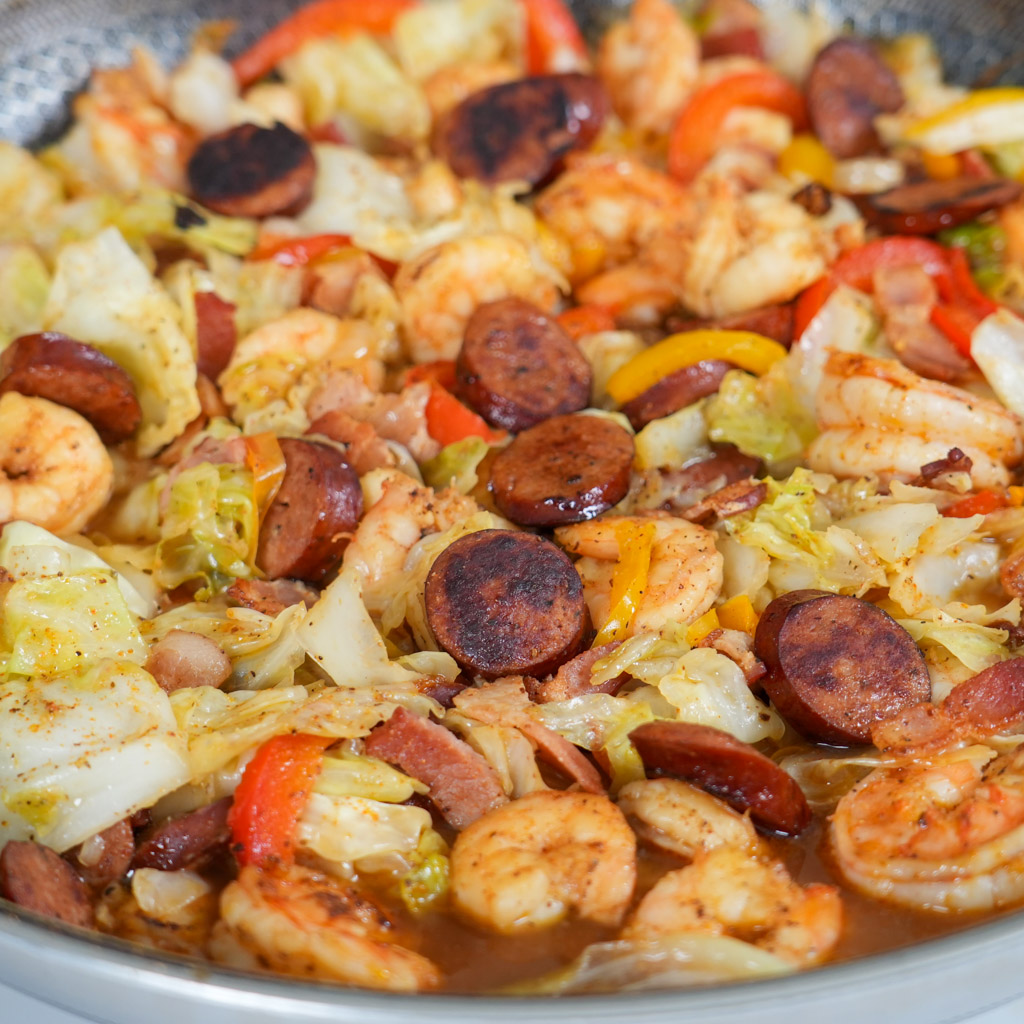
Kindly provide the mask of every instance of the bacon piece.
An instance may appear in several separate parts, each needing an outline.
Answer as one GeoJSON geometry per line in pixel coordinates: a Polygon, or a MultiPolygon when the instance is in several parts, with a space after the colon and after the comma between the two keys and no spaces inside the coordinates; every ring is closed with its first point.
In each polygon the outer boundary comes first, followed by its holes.
{"type": "Polygon", "coordinates": [[[50,848],[36,842],[11,840],[7,843],[0,854],[0,893],[10,901],[42,915],[82,927],[92,927],[94,923],[93,910],[86,887],[71,865],[50,848]]]}
{"type": "Polygon", "coordinates": [[[556,673],[541,681],[526,676],[523,681],[528,694],[533,701],[540,703],[572,699],[584,694],[601,692],[614,694],[630,679],[625,673],[599,686],[591,685],[591,677],[594,664],[617,648],[619,643],[615,642],[588,649],[561,665],[556,673]]]}
{"type": "Polygon", "coordinates": [[[417,683],[417,687],[421,693],[435,700],[445,708],[450,708],[454,706],[454,698],[469,686],[463,673],[461,673],[452,681],[441,675],[433,675],[425,677],[417,683]]]}
{"type": "Polygon", "coordinates": [[[751,510],[763,503],[767,495],[767,485],[752,478],[731,483],[709,495],[689,508],[680,512],[680,516],[692,522],[708,525],[712,522],[728,518],[751,510]]]}
{"type": "Polygon", "coordinates": [[[597,769],[575,745],[553,730],[537,722],[525,719],[517,728],[535,745],[540,756],[548,763],[578,784],[581,789],[587,792],[601,794],[605,793],[605,785],[597,769]]]}
{"type": "Polygon", "coordinates": [[[748,684],[752,687],[767,674],[767,667],[753,652],[753,636],[738,630],[718,628],[711,631],[698,641],[696,646],[711,648],[728,657],[741,669],[748,684]]]}
{"type": "Polygon", "coordinates": [[[308,428],[307,435],[322,435],[345,446],[345,458],[358,475],[362,476],[376,468],[389,468],[396,465],[396,457],[371,424],[356,418],[342,409],[334,408],[319,416],[308,428]]]}
{"type": "Polygon", "coordinates": [[[216,380],[229,363],[237,341],[235,318],[236,305],[222,299],[215,292],[197,292],[194,299],[196,315],[197,347],[197,367],[199,372],[212,381],[216,380]]]}
{"type": "Polygon", "coordinates": [[[164,691],[170,692],[183,688],[209,685],[217,688],[226,681],[232,672],[232,665],[229,657],[214,641],[200,634],[189,631],[175,629],[154,644],[150,651],[145,667],[164,691]]]}
{"type": "Polygon", "coordinates": [[[444,727],[398,707],[389,720],[372,731],[366,740],[366,752],[391,763],[428,786],[431,798],[447,822],[455,829],[462,830],[489,811],[508,802],[497,775],[483,757],[444,727]]]}
{"type": "Polygon", "coordinates": [[[922,465],[920,469],[920,475],[910,485],[915,486],[934,486],[937,478],[949,473],[960,472],[969,474],[973,466],[972,459],[958,448],[951,448],[944,458],[922,465]]]}
{"type": "Polygon", "coordinates": [[[224,593],[228,599],[244,607],[256,610],[268,615],[275,617],[288,607],[302,603],[309,609],[319,600],[320,594],[316,588],[297,580],[286,579],[266,580],[239,579],[230,585],[224,593]]]}

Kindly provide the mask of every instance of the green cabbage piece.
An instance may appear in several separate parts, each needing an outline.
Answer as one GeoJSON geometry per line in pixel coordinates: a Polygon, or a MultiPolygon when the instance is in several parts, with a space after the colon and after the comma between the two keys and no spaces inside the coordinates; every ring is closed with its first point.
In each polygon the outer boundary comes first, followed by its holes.
{"type": "Polygon", "coordinates": [[[65,575],[23,578],[10,585],[3,602],[2,642],[6,676],[38,677],[80,674],[108,658],[141,664],[147,659],[147,649],[135,621],[125,602],[113,571],[87,569],[65,575]]]}
{"type": "Polygon", "coordinates": [[[64,190],[58,176],[48,169],[26,150],[6,141],[0,141],[0,240],[29,241],[40,221],[51,215],[52,210],[64,202],[64,190]]]}
{"type": "Polygon", "coordinates": [[[28,244],[12,244],[0,245],[0,349],[18,336],[39,331],[50,287],[50,276],[46,266],[40,255],[28,244]]]}
{"type": "Polygon", "coordinates": [[[169,590],[193,581],[202,581],[197,596],[202,601],[237,579],[252,577],[259,529],[259,519],[251,470],[234,463],[201,463],[184,471],[172,482],[166,511],[161,522],[161,539],[159,543],[157,576],[161,586],[169,590]]]}
{"type": "Polygon", "coordinates": [[[897,620],[921,647],[938,644],[943,647],[973,673],[978,673],[996,663],[1011,657],[1006,645],[1008,634],[1006,630],[957,618],[940,609],[933,609],[926,616],[897,620]]]}
{"type": "Polygon", "coordinates": [[[481,437],[468,437],[445,447],[436,455],[421,466],[424,482],[433,489],[440,490],[450,486],[467,495],[478,483],[477,467],[491,448],[481,437]]]}
{"type": "Polygon", "coordinates": [[[196,386],[196,366],[189,342],[182,329],[177,306],[114,228],[107,228],[90,240],[65,246],[59,254],[44,317],[44,326],[94,345],[120,365],[133,380],[142,409],[142,422],[136,435],[139,454],[148,458],[179,435],[201,411],[196,386]]]}
{"type": "Polygon", "coordinates": [[[730,371],[724,378],[717,394],[709,399],[704,411],[711,441],[732,443],[745,453],[762,458],[771,465],[790,463],[800,458],[817,431],[813,418],[803,406],[788,376],[784,360],[779,360],[762,377],[755,377],[741,370],[730,371]]]}

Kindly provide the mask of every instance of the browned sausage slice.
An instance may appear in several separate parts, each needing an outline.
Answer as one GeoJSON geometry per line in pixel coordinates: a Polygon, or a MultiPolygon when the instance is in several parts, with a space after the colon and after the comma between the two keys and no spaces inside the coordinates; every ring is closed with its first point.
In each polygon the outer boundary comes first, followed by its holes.
{"type": "Polygon", "coordinates": [[[515,296],[478,306],[468,322],[463,343],[456,361],[456,389],[458,395],[492,425],[517,433],[555,415],[571,413],[587,407],[593,378],[590,365],[578,347],[559,325],[533,304],[515,296]]]}
{"type": "Polygon", "coordinates": [[[167,871],[181,870],[206,858],[229,841],[230,833],[227,822],[228,812],[232,802],[229,796],[207,806],[164,822],[147,835],[139,845],[132,862],[134,867],[144,867],[167,871]]]}
{"type": "Polygon", "coordinates": [[[903,105],[904,97],[899,81],[871,44],[865,40],[843,37],[831,42],[818,53],[808,76],[806,87],[809,116],[815,133],[829,150],[840,159],[856,157],[880,149],[880,143],[873,123],[876,115],[883,112],[895,112],[903,105]]]}
{"type": "Polygon", "coordinates": [[[279,442],[286,461],[286,471],[278,493],[264,517],[260,532],[256,562],[271,577],[291,577],[315,584],[320,582],[336,567],[363,512],[363,497],[358,477],[337,449],[326,443],[282,437],[279,442]]]}
{"type": "Polygon", "coordinates": [[[1015,201],[1021,195],[1022,187],[1018,182],[1002,178],[980,179],[969,176],[942,181],[924,181],[907,184],[861,198],[857,204],[867,220],[887,233],[926,235],[973,220],[982,214],[1015,201]]]}
{"type": "Polygon", "coordinates": [[[551,418],[521,433],[493,461],[490,484],[495,503],[504,516],[519,524],[533,526],[552,526],[591,519],[615,505],[628,491],[634,448],[633,439],[625,429],[609,419],[590,415],[571,415],[551,418]]]}
{"type": "Polygon", "coordinates": [[[238,579],[223,592],[226,598],[244,607],[253,609],[274,617],[292,605],[303,603],[308,608],[312,608],[321,595],[318,590],[298,581],[285,579],[266,580],[238,579]]]}
{"type": "Polygon", "coordinates": [[[990,736],[1018,726],[1024,721],[1024,658],[1015,658],[993,665],[956,686],[943,701],[941,707],[955,723],[965,726],[977,735],[990,736]]]}
{"type": "Polygon", "coordinates": [[[89,421],[105,443],[112,444],[125,440],[134,433],[141,419],[141,409],[132,380],[118,364],[94,347],[58,333],[46,332],[19,337],[10,344],[0,357],[0,393],[15,391],[28,396],[41,397],[73,409],[89,421]]]}
{"type": "Polygon", "coordinates": [[[490,810],[507,803],[507,797],[494,770],[482,756],[444,727],[398,707],[389,720],[372,731],[365,741],[366,752],[399,767],[408,775],[423,782],[429,787],[430,797],[452,828],[464,829],[490,810]]]}
{"type": "Polygon", "coordinates": [[[509,181],[524,181],[533,186],[544,181],[568,152],[587,146],[600,130],[610,106],[607,95],[598,79],[577,73],[529,77],[474,92],[448,114],[439,129],[435,143],[438,152],[459,176],[492,184],[509,181]]]}
{"type": "Polygon", "coordinates": [[[48,847],[34,842],[13,840],[6,843],[0,855],[0,894],[12,902],[42,915],[82,927],[92,927],[94,921],[93,910],[86,887],[69,863],[48,847]]]}
{"type": "Polygon", "coordinates": [[[307,205],[312,195],[317,166],[308,140],[278,122],[272,129],[250,124],[238,125],[208,137],[198,144],[186,167],[190,191],[196,200],[213,211],[229,216],[261,218],[277,215],[294,215],[307,205]]]}
{"type": "Polygon", "coordinates": [[[619,646],[618,641],[587,649],[561,665],[554,675],[544,680],[538,680],[527,676],[524,680],[524,685],[532,700],[541,703],[572,699],[581,695],[600,692],[614,694],[629,681],[629,675],[623,674],[596,687],[591,684],[592,669],[595,663],[608,655],[619,646]]]}
{"type": "Polygon", "coordinates": [[[792,836],[798,835],[811,821],[811,812],[803,793],[796,781],[774,762],[750,745],[721,730],[712,727],[675,721],[659,721],[644,724],[631,732],[629,736],[649,771],[686,780],[719,797],[741,812],[749,811],[755,824],[769,831],[792,836]]]}
{"type": "Polygon", "coordinates": [[[100,888],[124,877],[130,867],[135,849],[133,832],[128,819],[124,819],[94,836],[65,855],[86,884],[100,888]]]}
{"type": "Polygon", "coordinates": [[[197,367],[200,373],[214,382],[227,366],[234,351],[237,339],[235,319],[236,305],[221,299],[215,292],[196,292],[194,301],[197,321],[197,367]]]}
{"type": "Polygon", "coordinates": [[[567,556],[551,542],[532,534],[501,530],[486,530],[465,535],[446,548],[435,561],[426,579],[425,594],[428,623],[440,645],[465,669],[488,678],[510,675],[544,676],[575,655],[581,649],[589,629],[581,579],[567,556]]]}
{"type": "Polygon", "coordinates": [[[755,631],[755,653],[769,668],[763,684],[773,703],[791,725],[814,740],[842,745],[871,742],[871,726],[930,698],[930,680],[922,653],[908,633],[883,610],[863,600],[818,590],[799,590],[784,595],[768,604],[755,631]]]}
{"type": "Polygon", "coordinates": [[[794,327],[794,303],[772,305],[713,319],[699,318],[670,315],[666,320],[666,325],[672,333],[682,332],[705,328],[749,331],[763,335],[776,341],[788,348],[792,344],[794,327]]]}
{"type": "Polygon", "coordinates": [[[726,361],[714,359],[701,361],[672,372],[642,393],[622,405],[620,410],[629,420],[634,429],[638,431],[652,421],[672,414],[711,394],[717,392],[724,377],[736,365],[726,361]]]}

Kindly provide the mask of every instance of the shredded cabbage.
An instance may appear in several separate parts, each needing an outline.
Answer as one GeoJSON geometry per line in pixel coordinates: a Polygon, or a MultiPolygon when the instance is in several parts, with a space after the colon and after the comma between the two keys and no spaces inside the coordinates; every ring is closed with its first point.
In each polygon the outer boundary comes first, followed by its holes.
{"type": "Polygon", "coordinates": [[[668,416],[653,420],[637,433],[634,440],[636,452],[634,461],[637,468],[641,470],[662,467],[680,467],[710,454],[704,411],[705,402],[701,400],[668,416]]]}
{"type": "Polygon", "coordinates": [[[1004,629],[987,626],[957,618],[940,609],[929,609],[918,618],[897,620],[921,647],[937,644],[943,647],[973,673],[977,673],[1011,656],[1005,644],[1009,633],[1004,629]]]}
{"type": "Polygon", "coordinates": [[[12,243],[0,245],[0,350],[16,337],[39,331],[50,287],[50,276],[42,257],[29,245],[12,243]]]}

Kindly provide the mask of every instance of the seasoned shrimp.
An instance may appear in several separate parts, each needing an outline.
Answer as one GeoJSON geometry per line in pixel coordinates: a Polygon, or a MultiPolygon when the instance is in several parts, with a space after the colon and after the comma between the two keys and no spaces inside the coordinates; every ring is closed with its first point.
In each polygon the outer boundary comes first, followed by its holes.
{"type": "Polygon", "coordinates": [[[114,474],[111,458],[93,427],[77,412],[39,397],[26,397],[14,391],[0,396],[0,523],[22,518],[59,534],[79,532],[106,503],[112,491],[114,474]]]}
{"type": "Polygon", "coordinates": [[[390,602],[410,550],[424,535],[443,531],[477,511],[478,507],[472,499],[450,489],[437,493],[399,471],[381,470],[363,480],[367,508],[354,536],[345,551],[343,565],[357,573],[363,583],[363,600],[372,612],[380,612],[390,602]]]}
{"type": "Polygon", "coordinates": [[[726,845],[756,853],[760,848],[760,841],[749,818],[738,813],[727,805],[699,788],[677,779],[662,778],[638,780],[625,785],[618,794],[618,805],[631,821],[637,833],[657,846],[690,859],[700,851],[726,845]]]}
{"type": "Polygon", "coordinates": [[[402,265],[395,278],[394,287],[402,308],[402,330],[407,351],[412,361],[421,362],[453,358],[458,354],[467,321],[479,304],[511,296],[523,298],[546,310],[552,310],[558,300],[559,290],[550,272],[533,258],[530,249],[520,238],[508,233],[495,232],[450,240],[430,249],[402,265]]]}
{"type": "Polygon", "coordinates": [[[635,0],[627,20],[612,25],[602,39],[597,58],[597,73],[606,86],[616,111],[629,127],[641,132],[663,134],[669,131],[678,112],[690,96],[698,76],[700,63],[700,40],[675,7],[666,0],[635,0]]]}
{"type": "Polygon", "coordinates": [[[259,966],[294,976],[326,978],[370,988],[398,991],[418,991],[438,988],[442,975],[430,960],[398,943],[393,920],[375,902],[352,887],[300,867],[272,870],[248,866],[242,868],[237,880],[229,884],[221,895],[221,918],[214,929],[209,948],[213,959],[235,966],[252,968],[259,966]]]}
{"type": "Polygon", "coordinates": [[[918,476],[921,466],[944,457],[950,448],[958,447],[973,460],[972,479],[976,487],[1005,486],[1009,481],[1008,467],[1016,466],[1024,456],[1021,419],[995,401],[980,398],[962,389],[917,375],[897,361],[844,352],[830,353],[816,400],[817,419],[822,432],[809,447],[806,460],[812,469],[842,477],[858,477],[872,472],[885,481],[893,479],[908,481],[918,476]]]}
{"type": "Polygon", "coordinates": [[[636,873],[636,847],[634,835],[621,811],[606,797],[585,792],[544,790],[529,794],[487,813],[458,835],[451,854],[451,892],[455,907],[471,920],[494,931],[506,934],[553,926],[574,910],[579,917],[606,925],[618,925],[632,897],[636,873]]]}
{"type": "Polygon", "coordinates": [[[685,189],[667,175],[652,169],[632,157],[613,155],[587,155],[573,160],[569,169],[537,198],[535,209],[538,216],[548,227],[567,240],[572,250],[573,282],[580,282],[602,271],[634,260],[645,246],[656,236],[689,230],[697,212],[685,189]]]}
{"type": "Polygon", "coordinates": [[[842,907],[837,888],[816,883],[803,887],[794,882],[781,863],[762,857],[755,857],[738,847],[723,845],[698,854],[692,865],[665,874],[641,901],[624,932],[623,938],[639,940],[658,935],[692,932],[729,936],[749,942],[802,968],[819,962],[832,950],[841,935],[842,907]]]}
{"type": "MultiPolygon", "coordinates": [[[[679,518],[653,516],[639,521],[654,523],[655,531],[647,583],[627,635],[658,631],[671,623],[690,623],[712,606],[723,584],[723,557],[716,549],[713,535],[704,528],[679,518]]],[[[608,618],[612,576],[620,554],[615,527],[630,517],[606,516],[600,519],[561,527],[554,532],[558,541],[570,554],[582,556],[575,564],[584,584],[584,594],[592,618],[598,629],[608,618]]]]}
{"type": "Polygon", "coordinates": [[[841,798],[831,821],[829,837],[836,865],[849,884],[870,896],[914,908],[937,910],[987,910],[1019,901],[1024,895],[1024,745],[1001,757],[985,745],[972,745],[925,760],[874,770],[841,798]]]}

